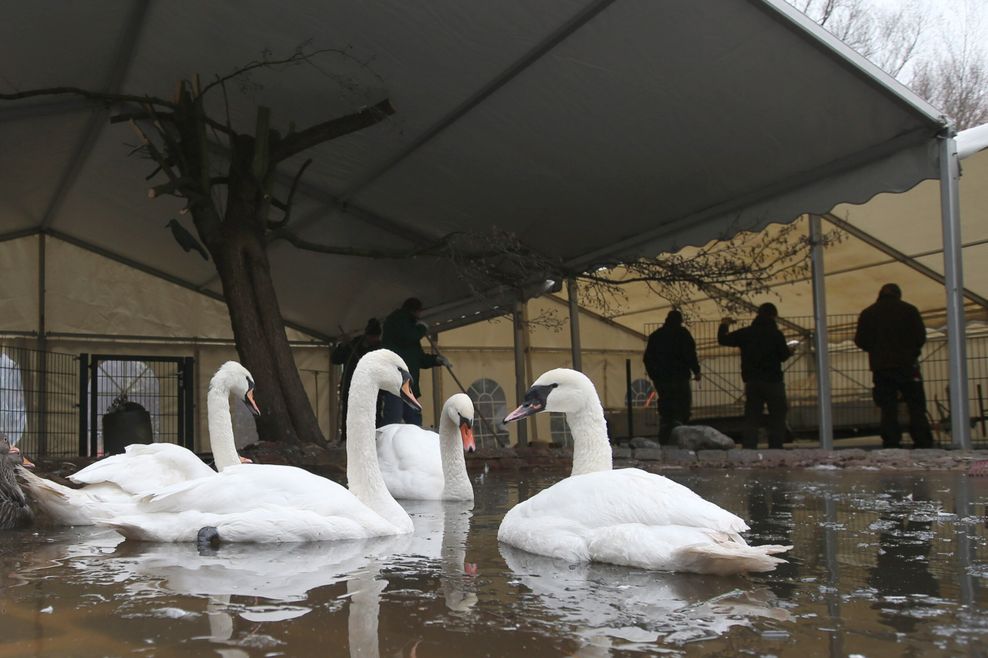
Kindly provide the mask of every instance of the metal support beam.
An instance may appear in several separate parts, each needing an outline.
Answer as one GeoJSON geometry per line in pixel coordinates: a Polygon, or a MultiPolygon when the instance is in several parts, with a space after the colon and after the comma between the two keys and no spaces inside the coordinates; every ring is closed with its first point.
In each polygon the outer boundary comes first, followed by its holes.
{"type": "Polygon", "coordinates": [[[579,316],[580,310],[578,300],[578,289],[575,276],[567,278],[567,288],[572,356],[572,369],[582,372],[582,351],[580,330],[579,323],[579,316]]]}
{"type": "MultiPolygon", "coordinates": [[[[518,301],[514,305],[513,314],[514,336],[514,356],[516,403],[520,404],[527,390],[524,351],[526,326],[524,320],[524,302],[518,301]]],[[[524,447],[528,445],[527,422],[523,419],[515,423],[518,435],[518,446],[524,447]]]]}
{"type": "Polygon", "coordinates": [[[38,417],[38,440],[37,449],[39,455],[48,455],[47,434],[47,378],[48,370],[47,357],[48,353],[46,319],[46,236],[42,233],[38,238],[38,335],[37,339],[38,359],[37,363],[38,399],[37,403],[38,417]]]}
{"type": "MultiPolygon", "coordinates": [[[[942,285],[946,285],[946,281],[944,276],[919,262],[916,258],[908,255],[896,249],[885,242],[842,219],[827,212],[821,216],[833,225],[892,258],[942,285]]],[[[963,289],[962,296],[988,310],[988,299],[970,290],[963,289]]]]}
{"type": "MultiPolygon", "coordinates": [[[[442,407],[445,398],[443,394],[442,379],[443,368],[438,365],[431,368],[432,388],[432,400],[433,418],[437,433],[438,431],[442,407]]],[[[434,333],[429,341],[436,352],[438,352],[439,333],[434,333]]]]}
{"type": "Polygon", "coordinates": [[[821,449],[833,450],[833,427],[831,385],[829,357],[824,258],[822,240],[821,219],[819,215],[809,215],[814,323],[814,342],[818,395],[818,424],[821,449]]]}
{"type": "Polygon", "coordinates": [[[963,284],[959,197],[959,162],[953,137],[943,136],[940,145],[940,168],[941,214],[943,233],[945,283],[947,300],[948,356],[949,368],[949,386],[951,429],[953,447],[967,450],[971,448],[968,401],[968,388],[966,358],[966,325],[963,298],[963,284]]]}

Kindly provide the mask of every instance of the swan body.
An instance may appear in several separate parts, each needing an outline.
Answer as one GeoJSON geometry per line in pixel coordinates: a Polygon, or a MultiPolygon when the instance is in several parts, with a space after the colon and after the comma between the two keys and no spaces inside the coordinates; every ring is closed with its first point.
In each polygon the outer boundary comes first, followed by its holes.
{"type": "Polygon", "coordinates": [[[468,395],[459,393],[450,397],[444,405],[440,417],[438,434],[411,424],[391,424],[377,429],[377,450],[381,471],[388,489],[393,496],[400,499],[433,500],[473,500],[474,494],[467,472],[463,452],[475,450],[472,428],[474,413],[473,404],[468,395]]]}
{"type": "Polygon", "coordinates": [[[409,377],[404,363],[393,351],[377,350],[363,357],[356,367],[351,385],[347,422],[348,478],[350,489],[299,468],[289,466],[246,464],[229,467],[214,476],[177,484],[139,499],[136,513],[102,519],[101,523],[113,528],[128,538],[148,541],[187,542],[198,541],[200,530],[210,530],[212,537],[221,542],[252,542],[265,543],[360,539],[409,533],[413,530],[411,519],[388,492],[378,466],[374,442],[374,415],[378,389],[411,398],[408,387],[409,377]]]}
{"type": "MultiPolygon", "coordinates": [[[[130,444],[123,454],[113,455],[94,463],[68,477],[73,482],[83,486],[75,490],[21,469],[20,474],[26,488],[38,505],[55,524],[70,525],[93,525],[93,513],[102,517],[133,512],[138,499],[176,484],[216,475],[214,471],[189,449],[170,443],[130,444]]],[[[235,448],[229,405],[230,395],[240,398],[254,414],[259,413],[253,398],[254,382],[248,371],[238,363],[231,361],[222,365],[212,377],[207,398],[210,441],[216,465],[219,470],[241,463],[235,448]]]]}
{"type": "Polygon", "coordinates": [[[749,528],[742,519],[699,496],[688,488],[662,476],[631,468],[611,471],[610,445],[601,423],[604,415],[592,384],[583,374],[567,369],[555,369],[540,376],[527,393],[523,404],[504,420],[511,421],[545,410],[565,412],[574,440],[574,474],[515,506],[505,515],[498,532],[499,541],[529,552],[574,562],[602,562],[655,570],[718,574],[769,571],[784,560],[774,555],[790,550],[791,546],[770,545],[749,546],[740,534],[749,528]]]}

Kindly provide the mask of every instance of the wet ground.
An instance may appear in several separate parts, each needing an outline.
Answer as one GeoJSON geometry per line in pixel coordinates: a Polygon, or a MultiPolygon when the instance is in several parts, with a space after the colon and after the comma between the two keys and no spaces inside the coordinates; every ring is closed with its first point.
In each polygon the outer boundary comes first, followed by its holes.
{"type": "Polygon", "coordinates": [[[667,474],[750,521],[752,543],[793,543],[790,563],[769,574],[730,578],[659,573],[602,565],[567,565],[497,545],[497,527],[506,509],[562,476],[491,472],[476,479],[477,504],[409,503],[416,527],[415,536],[370,542],[264,546],[235,545],[202,555],[191,545],[123,543],[113,532],[90,528],[39,528],[0,535],[0,656],[389,656],[639,656],[643,655],[798,656],[988,656],[988,478],[945,472],[923,474],[810,470],[792,472],[701,470],[667,474]]]}

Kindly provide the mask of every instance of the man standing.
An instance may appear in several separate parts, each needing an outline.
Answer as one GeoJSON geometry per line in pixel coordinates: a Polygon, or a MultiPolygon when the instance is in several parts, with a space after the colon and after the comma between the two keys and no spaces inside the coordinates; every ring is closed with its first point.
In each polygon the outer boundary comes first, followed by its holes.
{"type": "MultiPolygon", "coordinates": [[[[450,362],[443,355],[426,353],[421,346],[421,339],[428,334],[428,325],[420,319],[423,308],[422,301],[413,297],[405,300],[401,307],[392,312],[385,320],[383,328],[383,346],[397,353],[405,362],[409,369],[412,391],[417,398],[421,395],[419,385],[420,369],[440,365],[451,366],[450,362]]],[[[378,426],[402,422],[422,426],[422,413],[403,403],[400,398],[385,392],[382,396],[383,406],[379,415],[378,426]]]]}
{"type": "Polygon", "coordinates": [[[898,397],[900,393],[908,409],[910,426],[909,431],[915,448],[932,448],[932,432],[926,416],[926,399],[918,363],[921,348],[926,340],[926,331],[918,308],[901,300],[902,292],[898,285],[890,283],[882,286],[877,301],[862,311],[857,322],[855,344],[868,353],[870,368],[873,374],[873,400],[881,410],[880,430],[884,448],[896,448],[900,445],[901,431],[898,421],[898,397]]]}
{"type": "Polygon", "coordinates": [[[382,329],[380,321],[375,318],[370,318],[367,323],[363,335],[347,340],[345,334],[342,341],[336,345],[330,355],[331,363],[343,366],[340,390],[341,441],[346,441],[346,415],[348,403],[348,395],[352,378],[357,363],[366,353],[381,348],[381,339],[382,329]]]}
{"type": "Polygon", "coordinates": [[[743,439],[743,448],[757,449],[758,434],[763,408],[768,408],[768,436],[769,448],[782,449],[787,433],[786,419],[788,408],[782,368],[782,364],[792,353],[776,323],[778,312],[774,304],[766,303],[758,307],[757,313],[751,325],[729,333],[729,326],[735,321],[731,318],[724,318],[718,329],[718,344],[739,347],[741,351],[741,373],[745,388],[745,427],[743,439]]]}
{"type": "Polygon", "coordinates": [[[691,413],[692,395],[690,385],[690,375],[698,382],[701,377],[694,338],[684,326],[682,313],[675,309],[668,312],[664,325],[649,335],[643,361],[647,372],[654,385],[658,398],[659,425],[658,438],[660,444],[665,445],[670,443],[672,428],[688,423],[691,413]]]}

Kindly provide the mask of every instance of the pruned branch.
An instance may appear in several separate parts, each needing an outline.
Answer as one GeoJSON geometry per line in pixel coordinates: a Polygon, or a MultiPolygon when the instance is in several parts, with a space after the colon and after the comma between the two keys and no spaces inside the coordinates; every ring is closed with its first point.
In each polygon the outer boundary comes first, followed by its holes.
{"type": "Polygon", "coordinates": [[[300,152],[317,145],[376,124],[393,114],[395,110],[387,98],[374,105],[364,108],[357,112],[320,123],[288,135],[271,148],[271,160],[272,164],[280,162],[300,152]]]}

